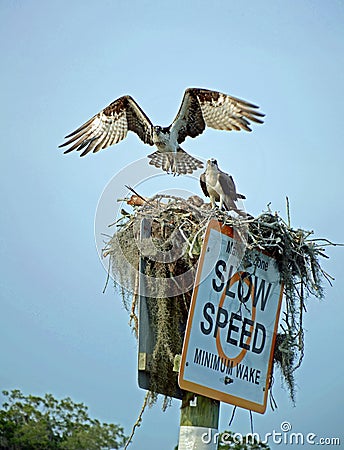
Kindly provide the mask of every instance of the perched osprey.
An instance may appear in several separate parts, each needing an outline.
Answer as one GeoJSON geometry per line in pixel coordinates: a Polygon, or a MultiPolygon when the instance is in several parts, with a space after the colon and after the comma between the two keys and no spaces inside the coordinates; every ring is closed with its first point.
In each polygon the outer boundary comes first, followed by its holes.
{"type": "Polygon", "coordinates": [[[188,88],[185,92],[180,108],[172,124],[168,127],[154,126],[144,112],[132,97],[128,95],[120,97],[65,138],[69,140],[59,147],[70,146],[64,153],[68,153],[74,150],[81,151],[81,157],[91,152],[95,153],[121,141],[126,137],[128,130],[136,133],[143,142],[152,146],[156,146],[157,150],[148,156],[152,165],[174,175],[190,173],[199,168],[203,168],[203,163],[185,152],[180,146],[188,136],[194,138],[202,133],[206,126],[222,130],[251,131],[249,122],[264,123],[260,118],[265,115],[257,111],[257,106],[240,99],[218,92],[199,88],[188,88]]]}
{"type": "Polygon", "coordinates": [[[220,209],[233,210],[242,215],[243,213],[237,207],[235,203],[238,199],[245,199],[245,196],[236,192],[236,187],[232,177],[219,169],[216,159],[208,159],[205,172],[200,175],[200,181],[201,187],[205,195],[210,198],[211,204],[213,208],[216,206],[216,202],[220,201],[219,207],[220,209]]]}

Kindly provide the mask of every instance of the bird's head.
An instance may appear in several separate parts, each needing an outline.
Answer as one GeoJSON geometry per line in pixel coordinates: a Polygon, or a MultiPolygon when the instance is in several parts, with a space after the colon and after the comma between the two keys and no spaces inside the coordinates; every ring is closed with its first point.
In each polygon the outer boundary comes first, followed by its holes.
{"type": "Polygon", "coordinates": [[[165,134],[169,132],[170,131],[170,127],[164,127],[158,126],[154,126],[153,128],[155,133],[158,135],[162,133],[165,134]]]}
{"type": "Polygon", "coordinates": [[[216,159],[212,158],[207,161],[208,166],[213,167],[214,167],[218,168],[218,164],[216,159]]]}

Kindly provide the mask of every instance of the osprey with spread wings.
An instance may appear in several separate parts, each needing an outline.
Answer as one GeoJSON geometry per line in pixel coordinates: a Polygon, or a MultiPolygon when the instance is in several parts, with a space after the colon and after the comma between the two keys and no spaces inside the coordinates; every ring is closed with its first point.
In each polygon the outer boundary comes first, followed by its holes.
{"type": "Polygon", "coordinates": [[[68,153],[74,150],[81,151],[81,157],[90,152],[95,153],[119,142],[124,139],[129,131],[135,132],[145,144],[155,145],[158,150],[148,156],[152,165],[174,175],[190,173],[203,167],[203,163],[183,150],[180,146],[188,136],[194,138],[204,132],[206,126],[222,130],[251,131],[249,122],[264,123],[260,118],[265,115],[257,111],[257,106],[240,99],[215,91],[196,88],[188,88],[185,92],[180,108],[172,124],[168,127],[154,126],[144,112],[132,97],[128,95],[120,97],[66,137],[67,141],[59,147],[70,146],[64,153],[68,153]]]}

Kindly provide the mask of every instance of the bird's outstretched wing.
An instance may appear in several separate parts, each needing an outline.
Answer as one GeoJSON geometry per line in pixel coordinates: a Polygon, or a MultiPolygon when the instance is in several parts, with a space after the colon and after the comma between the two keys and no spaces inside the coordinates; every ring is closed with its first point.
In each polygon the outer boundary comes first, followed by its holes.
{"type": "Polygon", "coordinates": [[[257,110],[259,107],[253,104],[237,98],[215,91],[197,88],[188,88],[185,92],[180,108],[172,124],[172,132],[176,133],[178,144],[182,143],[187,136],[194,138],[203,132],[206,126],[216,129],[232,131],[231,130],[241,131],[239,130],[251,131],[250,122],[263,123],[261,119],[265,115],[257,110]]]}
{"type": "Polygon", "coordinates": [[[112,145],[116,144],[125,138],[129,130],[136,133],[143,142],[153,146],[152,132],[153,126],[149,119],[140,107],[131,96],[126,95],[119,98],[90,119],[76,130],[65,137],[69,140],[58,147],[62,147],[72,145],[63,153],[68,153],[74,150],[80,151],[83,150],[80,156],[83,156],[92,151],[95,153],[112,145]]]}

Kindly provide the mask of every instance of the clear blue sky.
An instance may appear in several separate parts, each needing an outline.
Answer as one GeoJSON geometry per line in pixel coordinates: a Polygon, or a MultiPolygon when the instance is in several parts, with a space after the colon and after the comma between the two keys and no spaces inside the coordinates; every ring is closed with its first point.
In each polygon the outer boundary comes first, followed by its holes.
{"type": "MultiPolygon", "coordinates": [[[[0,388],[21,388],[25,393],[40,394],[50,392],[59,398],[69,396],[88,405],[93,417],[122,424],[127,432],[135,421],[145,393],[136,386],[136,341],[127,325],[128,317],[118,296],[110,287],[102,294],[106,274],[97,254],[94,236],[94,220],[97,203],[106,184],[121,169],[151,151],[134,134],[115,147],[81,159],[77,154],[63,155],[58,147],[64,136],[120,95],[132,94],[155,124],[168,125],[176,115],[185,87],[196,86],[219,90],[257,103],[266,114],[265,125],[254,127],[253,133],[230,133],[208,130],[196,140],[187,140],[183,148],[203,158],[216,157],[222,169],[233,174],[240,191],[247,195],[246,210],[257,215],[271,201],[271,208],[285,214],[285,195],[290,199],[293,226],[313,230],[316,236],[343,243],[343,137],[344,1],[266,0],[256,2],[212,1],[126,1],[122,0],[76,1],[0,0],[1,92],[1,220],[0,388]]],[[[274,393],[280,408],[254,417],[255,430],[263,433],[279,430],[282,420],[291,421],[294,431],[313,432],[321,436],[343,436],[343,291],[344,249],[330,248],[324,266],[336,279],[332,288],[327,288],[325,301],[309,299],[306,320],[306,354],[302,367],[297,372],[297,404],[292,407],[277,375],[274,393]]],[[[164,414],[158,406],[147,412],[131,449],[171,450],[178,440],[179,402],[174,400],[172,407],[164,414]]],[[[248,411],[237,411],[232,429],[245,433],[250,429],[248,411]]],[[[221,429],[226,427],[232,408],[224,404],[221,410],[221,429]]],[[[166,180],[182,190],[186,182],[183,177],[171,178],[166,180]]],[[[200,196],[201,192],[196,181],[192,188],[200,196]]]]}

